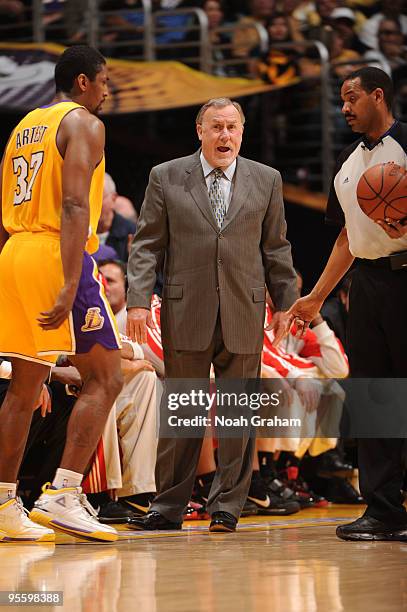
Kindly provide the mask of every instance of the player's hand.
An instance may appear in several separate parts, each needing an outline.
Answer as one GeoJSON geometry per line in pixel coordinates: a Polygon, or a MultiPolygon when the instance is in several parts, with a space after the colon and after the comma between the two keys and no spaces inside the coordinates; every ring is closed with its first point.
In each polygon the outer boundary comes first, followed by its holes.
{"type": "Polygon", "coordinates": [[[38,400],[35,406],[35,410],[39,408],[41,412],[41,416],[44,417],[51,412],[52,407],[51,406],[51,398],[48,390],[45,384],[43,384],[38,400]]]}
{"type": "Polygon", "coordinates": [[[54,306],[51,311],[45,312],[41,312],[37,320],[40,326],[44,330],[58,329],[67,318],[72,309],[75,295],[70,288],[63,287],[60,292],[57,298],[54,306]]]}
{"type": "Polygon", "coordinates": [[[397,220],[390,218],[386,218],[385,221],[377,220],[376,223],[387,233],[389,237],[395,239],[403,237],[407,234],[407,222],[402,220],[397,220]]]}
{"type": "Polygon", "coordinates": [[[73,386],[80,389],[82,386],[82,381],[81,377],[77,368],[72,366],[64,367],[57,367],[51,369],[51,381],[57,381],[65,385],[73,386]]]}
{"type": "Polygon", "coordinates": [[[292,404],[294,397],[294,392],[289,380],[285,379],[280,375],[277,372],[274,368],[267,368],[262,367],[261,372],[261,377],[265,379],[273,379],[274,385],[273,389],[276,388],[280,396],[279,405],[286,408],[292,404]]]}
{"type": "Polygon", "coordinates": [[[295,380],[295,388],[304,407],[307,412],[312,412],[316,410],[318,406],[320,399],[321,393],[321,389],[319,381],[311,379],[302,379],[300,378],[295,380]]]}
{"type": "Polygon", "coordinates": [[[123,360],[122,365],[122,372],[126,375],[131,374],[134,376],[144,371],[155,372],[154,368],[150,362],[146,360],[142,359],[131,360],[123,360]]]}
{"type": "Polygon", "coordinates": [[[311,294],[300,298],[291,306],[287,313],[290,321],[289,325],[289,329],[294,322],[296,324],[297,330],[296,337],[301,338],[304,334],[309,325],[309,323],[317,317],[322,306],[323,301],[318,299],[311,294]]]}
{"type": "Polygon", "coordinates": [[[278,382],[280,397],[280,405],[286,408],[290,407],[294,399],[294,392],[289,380],[282,378],[278,382]]]}
{"type": "Polygon", "coordinates": [[[279,311],[273,313],[273,317],[271,323],[266,327],[266,331],[273,330],[274,332],[274,339],[272,345],[277,346],[282,339],[288,334],[291,326],[292,321],[287,312],[279,311]]]}
{"type": "Polygon", "coordinates": [[[150,310],[145,308],[141,308],[133,307],[135,308],[128,308],[126,330],[126,335],[133,341],[143,344],[147,343],[147,326],[152,329],[155,327],[152,318],[150,310]]]}

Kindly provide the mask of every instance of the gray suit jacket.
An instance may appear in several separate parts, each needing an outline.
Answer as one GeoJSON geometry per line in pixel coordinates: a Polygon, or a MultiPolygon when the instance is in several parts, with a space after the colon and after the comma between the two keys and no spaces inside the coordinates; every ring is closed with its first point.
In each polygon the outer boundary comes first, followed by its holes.
{"type": "Polygon", "coordinates": [[[221,230],[217,226],[211,207],[198,152],[193,155],[164,163],[152,169],[128,263],[128,307],[150,308],[150,300],[155,282],[157,265],[164,255],[164,282],[161,321],[163,344],[170,349],[193,351],[205,350],[211,341],[219,310],[224,344],[229,352],[244,354],[257,353],[262,351],[265,304],[265,283],[278,310],[288,308],[297,297],[296,277],[292,262],[290,245],[286,238],[281,176],[277,170],[238,156],[231,202],[221,230]]]}

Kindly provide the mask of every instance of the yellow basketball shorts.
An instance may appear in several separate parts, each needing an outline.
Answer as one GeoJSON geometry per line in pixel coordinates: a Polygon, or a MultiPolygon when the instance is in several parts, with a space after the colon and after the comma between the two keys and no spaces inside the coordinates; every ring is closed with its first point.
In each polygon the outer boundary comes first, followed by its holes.
{"type": "Polygon", "coordinates": [[[98,278],[96,264],[89,254],[85,252],[81,278],[73,309],[66,321],[57,329],[44,331],[37,322],[41,312],[46,312],[51,310],[64,283],[64,277],[60,249],[60,234],[41,232],[37,233],[21,232],[11,236],[5,245],[0,255],[0,354],[12,357],[17,357],[46,365],[52,365],[60,354],[71,354],[88,352],[96,342],[110,349],[120,349],[120,340],[114,316],[106,299],[102,285],[98,278]]]}

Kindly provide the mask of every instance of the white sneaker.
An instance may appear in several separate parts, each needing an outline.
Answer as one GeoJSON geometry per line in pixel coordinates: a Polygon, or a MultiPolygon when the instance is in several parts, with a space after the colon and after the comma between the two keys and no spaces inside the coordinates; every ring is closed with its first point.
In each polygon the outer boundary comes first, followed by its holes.
{"type": "Polygon", "coordinates": [[[55,534],[52,530],[41,526],[29,519],[28,514],[19,498],[13,498],[0,505],[0,542],[55,542],[55,534]]]}
{"type": "Polygon", "coordinates": [[[43,492],[39,499],[35,502],[34,506],[29,515],[32,520],[44,526],[48,526],[71,535],[93,540],[100,540],[112,542],[118,540],[118,535],[115,529],[98,521],[96,512],[87,500],[86,495],[82,493],[81,487],[55,489],[49,488],[49,482],[42,488],[43,492]]]}

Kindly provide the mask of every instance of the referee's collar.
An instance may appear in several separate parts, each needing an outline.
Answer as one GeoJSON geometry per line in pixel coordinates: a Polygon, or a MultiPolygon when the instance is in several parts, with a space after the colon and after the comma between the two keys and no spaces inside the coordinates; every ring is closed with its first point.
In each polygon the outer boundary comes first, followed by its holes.
{"type": "MultiPolygon", "coordinates": [[[[201,150],[200,159],[205,179],[215,168],[210,165],[205,158],[201,150]]],[[[236,168],[236,158],[229,167],[223,171],[224,176],[230,181],[232,181],[236,168]]]]}
{"type": "Polygon", "coordinates": [[[391,133],[398,123],[398,120],[395,120],[388,130],[375,141],[372,144],[368,139],[366,135],[365,134],[362,138],[362,146],[367,149],[369,150],[373,150],[377,145],[382,144],[385,137],[391,133]]]}

